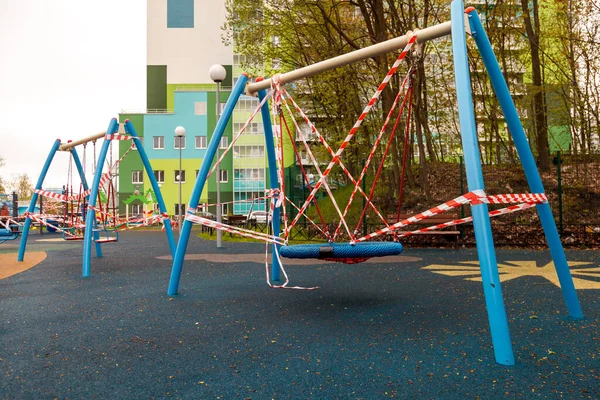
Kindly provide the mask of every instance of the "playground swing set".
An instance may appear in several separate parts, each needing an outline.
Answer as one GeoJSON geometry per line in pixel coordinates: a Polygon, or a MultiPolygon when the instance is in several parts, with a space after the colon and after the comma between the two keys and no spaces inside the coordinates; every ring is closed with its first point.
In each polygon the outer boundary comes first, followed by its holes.
{"type": "Polygon", "coordinates": [[[143,146],[130,121],[120,124],[113,117],[106,131],[75,141],[64,143],[57,139],[51,149],[35,187],[25,218],[18,256],[18,261],[23,261],[26,249],[27,239],[32,221],[60,232],[65,240],[83,240],[83,254],[82,277],[89,277],[91,272],[91,247],[94,242],[96,257],[102,257],[101,245],[118,241],[119,230],[133,229],[127,223],[119,220],[113,182],[119,164],[133,149],[137,150],[152,185],[159,208],[160,214],[146,217],[142,223],[137,223],[135,227],[143,226],[162,221],[172,255],[175,249],[175,243],[171,223],[157,182],[143,146]],[[68,182],[62,194],[46,191],[41,187],[57,152],[70,152],[68,182]],[[35,214],[34,210],[39,195],[64,203],[64,215],[35,214]],[[94,147],[93,174],[92,186],[88,186],[85,171],[86,147],[91,141],[94,147]],[[114,164],[112,161],[112,140],[132,140],[132,145],[114,164]],[[74,193],[73,176],[73,163],[80,177],[79,193],[74,193]],[[96,140],[104,138],[98,159],[96,157],[96,140]],[[75,148],[79,145],[83,146],[84,162],[83,165],[75,148]],[[104,173],[104,163],[107,167],[104,173]]]}
{"type": "Polygon", "coordinates": [[[400,237],[470,222],[473,223],[492,340],[496,361],[505,365],[514,365],[514,360],[489,218],[513,212],[536,207],[556,269],[569,315],[579,319],[583,316],[565,255],[534,159],[512,98],[477,12],[472,6],[465,10],[462,0],[453,0],[451,7],[451,20],[374,45],[267,79],[258,78],[255,83],[248,83],[248,75],[241,75],[234,87],[216,126],[197,177],[174,256],[168,291],[169,295],[177,295],[185,255],[192,225],[196,223],[261,240],[272,247],[272,261],[269,275],[268,259],[265,260],[267,282],[272,288],[313,289],[287,286],[289,280],[280,258],[313,258],[354,263],[373,257],[398,254],[402,251],[400,237]],[[359,177],[355,179],[344,165],[341,156],[346,146],[358,132],[362,122],[376,103],[381,93],[413,47],[423,46],[427,41],[451,35],[459,119],[469,192],[409,218],[400,220],[401,194],[399,201],[397,222],[388,223],[372,202],[373,188],[366,194],[360,187],[378,146],[387,140],[387,146],[376,169],[375,186],[401,117],[405,111],[405,152],[410,118],[412,68],[408,71],[359,177]],[[202,191],[209,177],[259,111],[263,119],[270,188],[267,192],[271,217],[272,235],[214,221],[195,214],[202,191]],[[337,151],[333,150],[285,88],[285,84],[345,65],[395,51],[403,49],[337,151]],[[467,34],[473,38],[482,58],[520,158],[531,193],[491,195],[485,193],[475,120],[466,43],[467,34]],[[301,206],[295,205],[285,196],[282,141],[285,133],[291,135],[290,126],[296,133],[317,169],[319,180],[312,186],[303,170],[302,174],[310,193],[301,206]],[[212,167],[222,135],[240,95],[258,95],[259,105],[212,167]],[[293,245],[288,242],[289,231],[313,204],[322,223],[311,222],[329,242],[323,245],[293,245]],[[326,179],[335,166],[340,167],[355,187],[345,209],[338,206],[326,179]],[[466,204],[471,206],[471,216],[408,232],[398,232],[401,228],[466,204]],[[293,114],[299,115],[330,154],[331,160],[324,170],[320,169],[293,114]],[[316,204],[316,192],[322,188],[327,191],[339,217],[336,229],[330,232],[316,204]],[[366,206],[362,211],[358,225],[353,231],[344,219],[357,192],[365,199],[366,206]],[[383,222],[384,228],[359,236],[360,227],[368,208],[383,222]],[[398,115],[390,136],[386,137],[387,126],[399,104],[398,115]],[[286,213],[286,202],[299,211],[289,224],[286,213]],[[487,204],[504,204],[504,208],[490,210],[487,204]],[[347,243],[336,243],[342,236],[342,230],[349,239],[347,243]],[[392,237],[390,241],[372,241],[385,235],[392,237]],[[286,277],[283,284],[273,284],[281,279],[280,272],[286,277]],[[274,136],[272,121],[279,123],[274,136]]]}

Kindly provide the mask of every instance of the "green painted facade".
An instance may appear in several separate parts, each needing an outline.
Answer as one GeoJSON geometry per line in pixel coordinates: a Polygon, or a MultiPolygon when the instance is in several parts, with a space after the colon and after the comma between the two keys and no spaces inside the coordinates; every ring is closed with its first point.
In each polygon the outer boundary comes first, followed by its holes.
{"type": "Polygon", "coordinates": [[[167,66],[163,65],[149,65],[147,68],[147,110],[164,110],[168,109],[167,104],[167,66]]]}
{"type": "MultiPolygon", "coordinates": [[[[152,159],[150,161],[153,171],[164,171],[164,181],[159,183],[160,189],[169,215],[175,215],[175,204],[179,204],[179,184],[175,179],[175,171],[179,169],[179,159],[152,159]]],[[[196,171],[199,170],[202,159],[182,159],[182,168],[186,173],[186,180],[181,184],[182,194],[182,203],[187,205],[192,193],[196,176],[196,171]]],[[[205,188],[201,196],[201,202],[206,202],[207,198],[207,188],[205,188]]],[[[149,177],[144,173],[144,185],[149,186],[149,177]]]]}
{"type": "MultiPolygon", "coordinates": [[[[143,170],[143,163],[136,150],[132,150],[119,164],[119,215],[126,215],[126,206],[122,200],[129,198],[137,188],[131,183],[132,170],[143,170]]],[[[143,138],[144,132],[144,123],[143,125],[144,114],[119,114],[119,122],[123,123],[128,119],[131,121],[136,131],[137,135],[143,138]]],[[[128,141],[119,141],[119,153],[119,160],[131,146],[131,141],[127,140],[128,141]]],[[[144,189],[143,185],[136,185],[140,186],[139,191],[144,189]]]]}

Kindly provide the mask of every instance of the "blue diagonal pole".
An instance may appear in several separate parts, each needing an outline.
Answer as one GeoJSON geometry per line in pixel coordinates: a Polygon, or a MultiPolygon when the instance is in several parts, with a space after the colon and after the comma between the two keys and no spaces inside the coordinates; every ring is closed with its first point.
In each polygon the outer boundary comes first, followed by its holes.
{"type": "MultiPolygon", "coordinates": [[[[484,203],[471,206],[478,255],[487,310],[496,362],[505,365],[513,365],[514,361],[508,325],[501,288],[496,257],[487,205],[484,203]]],[[[467,53],[464,20],[464,8],[462,0],[453,0],[451,8],[452,39],[455,79],[459,117],[468,186],[470,191],[479,190],[484,190],[484,185],[475,120],[467,53]]]]}
{"type": "Polygon", "coordinates": [[[142,143],[138,136],[132,123],[130,120],[125,120],[125,132],[133,137],[133,140],[135,144],[139,155],[142,161],[149,179],[162,215],[166,216],[163,222],[172,258],[175,254],[176,246],[175,241],[170,219],[168,217],[166,206],[155,176],[152,168],[142,143]]]}
{"type": "MultiPolygon", "coordinates": [[[[92,208],[96,206],[99,188],[99,185],[102,174],[103,166],[105,162],[111,140],[105,138],[100,151],[92,184],[89,200],[89,209],[86,215],[85,231],[83,249],[83,254],[82,277],[89,277],[91,272],[91,250],[92,236],[94,232],[95,217],[96,213],[92,208]]],[[[106,131],[106,135],[116,134],[118,131],[118,122],[116,118],[112,118],[106,131]]]]}
{"type": "MultiPolygon", "coordinates": [[[[60,139],[57,139],[54,143],[46,160],[39,177],[35,187],[36,190],[41,190],[46,175],[54,157],[61,143],[60,139]]],[[[27,241],[31,223],[31,219],[27,217],[24,224],[19,249],[18,257],[18,261],[23,261],[26,248],[27,241]]],[[[28,213],[34,213],[36,203],[38,199],[38,195],[34,190],[29,206],[27,210],[28,213]]]]}
{"type": "MultiPolygon", "coordinates": [[[[189,209],[195,210],[197,207],[213,161],[215,157],[223,133],[231,117],[236,103],[243,92],[248,78],[247,74],[242,74],[238,79],[226,103],[221,117],[217,123],[210,141],[207,147],[206,153],[201,165],[189,202],[189,209]]],[[[182,269],[183,263],[192,226],[192,223],[186,218],[180,228],[180,234],[175,253],[168,290],[168,295],[176,295],[178,290],[182,269]]]]}
{"type": "MultiPolygon", "coordinates": [[[[261,114],[263,122],[265,138],[265,146],[267,155],[270,186],[271,189],[278,189],[278,176],[274,143],[270,112],[269,109],[269,102],[265,101],[261,108],[261,114]]],[[[275,251],[281,246],[273,242],[271,279],[274,281],[280,281],[280,265],[275,251]]],[[[272,216],[273,236],[278,237],[280,234],[280,208],[275,205],[272,216]]],[[[267,94],[267,91],[263,89],[258,92],[259,101],[263,101],[267,94]]],[[[274,195],[272,201],[276,203],[278,199],[279,195],[274,195]]],[[[281,196],[286,195],[282,193],[281,196]]]]}
{"type": "MultiPolygon", "coordinates": [[[[473,8],[468,8],[468,18],[472,34],[478,48],[503,112],[509,130],[523,166],[531,193],[544,193],[544,187],[538,171],[522,125],[519,116],[496,58],[477,12],[473,8]]],[[[572,318],[584,318],[573,282],[566,257],[549,203],[536,205],[538,213],[554,263],[569,314],[572,318]]]]}
{"type": "MultiPolygon", "coordinates": [[[[70,151],[72,155],[74,161],[80,177],[84,191],[87,191],[89,187],[85,175],[84,170],[78,155],[75,147],[72,147],[70,151]]],[[[102,252],[100,243],[95,243],[96,256],[102,257],[102,252]]],[[[94,240],[97,240],[99,236],[98,232],[94,231],[94,240]]],[[[87,214],[87,210],[81,210],[83,216],[87,214]]],[[[93,230],[93,227],[85,228],[93,230]]],[[[89,203],[89,195],[88,198],[89,203]]]]}

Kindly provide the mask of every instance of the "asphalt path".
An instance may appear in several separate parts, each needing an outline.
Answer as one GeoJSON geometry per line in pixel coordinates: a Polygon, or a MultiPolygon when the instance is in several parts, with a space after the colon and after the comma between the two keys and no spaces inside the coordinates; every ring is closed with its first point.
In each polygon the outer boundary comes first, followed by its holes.
{"type": "MultiPolygon", "coordinates": [[[[305,263],[285,262],[291,285],[320,286],[315,291],[270,289],[265,281],[264,244],[225,242],[224,249],[216,249],[215,242],[191,238],[178,294],[172,298],[166,294],[171,268],[167,243],[161,232],[124,232],[117,243],[104,245],[104,258],[92,258],[92,277],[81,279],[81,243],[42,240],[35,234],[28,241],[28,251],[46,251],[48,257],[35,267],[0,281],[0,399],[90,398],[253,398],[333,399],[430,398],[440,399],[475,398],[600,398],[600,255],[598,251],[567,251],[585,319],[569,319],[548,251],[497,250],[516,366],[509,367],[495,364],[475,249],[405,249],[403,256],[350,265],[317,261],[305,263]]],[[[1,253],[16,252],[18,242],[0,245],[1,253]]]]}

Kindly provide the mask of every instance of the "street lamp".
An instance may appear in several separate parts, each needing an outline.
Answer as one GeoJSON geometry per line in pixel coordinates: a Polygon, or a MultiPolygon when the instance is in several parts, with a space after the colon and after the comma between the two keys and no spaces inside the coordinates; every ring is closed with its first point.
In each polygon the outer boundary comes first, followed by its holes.
{"type": "MultiPolygon", "coordinates": [[[[221,114],[220,105],[220,84],[226,77],[227,73],[225,68],[219,64],[215,64],[210,67],[209,72],[209,76],[216,84],[216,119],[218,123],[221,114]]],[[[217,176],[216,182],[217,194],[217,222],[221,223],[222,219],[221,216],[222,206],[220,200],[220,168],[218,165],[216,170],[217,176]]],[[[217,228],[217,248],[222,248],[222,231],[217,228]]],[[[220,157],[220,147],[221,143],[218,144],[217,159],[220,157]]]]}
{"type": "Polygon", "coordinates": [[[184,135],[185,137],[186,132],[185,128],[181,126],[177,126],[175,129],[175,137],[178,138],[179,150],[179,171],[177,177],[178,182],[179,186],[179,192],[178,215],[178,226],[181,233],[182,226],[182,206],[181,208],[182,202],[182,163],[182,142],[184,135]]]}

